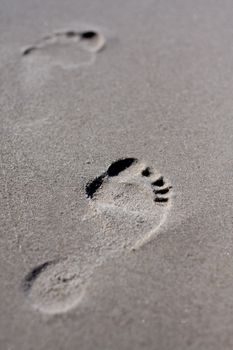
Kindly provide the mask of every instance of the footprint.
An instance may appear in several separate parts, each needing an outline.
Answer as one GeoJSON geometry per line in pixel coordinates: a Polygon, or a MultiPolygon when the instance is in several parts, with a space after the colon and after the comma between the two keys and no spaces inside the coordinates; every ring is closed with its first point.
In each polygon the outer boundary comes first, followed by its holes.
{"type": "Polygon", "coordinates": [[[22,287],[27,299],[33,307],[36,310],[49,315],[64,313],[76,307],[79,303],[83,296],[84,290],[82,283],[88,276],[88,270],[87,272],[79,270],[79,264],[75,261],[70,261],[67,259],[59,261],[48,261],[32,269],[26,276],[23,281],[22,287]]]}
{"type": "Polygon", "coordinates": [[[91,52],[98,52],[103,48],[105,44],[105,40],[103,36],[95,31],[90,30],[90,31],[79,32],[77,31],[70,30],[62,32],[57,32],[53,34],[44,37],[33,45],[26,48],[22,51],[22,56],[27,56],[36,54],[55,55],[56,57],[56,51],[60,52],[64,51],[64,54],[71,46],[74,51],[76,49],[91,52]]]}
{"type": "Polygon", "coordinates": [[[32,85],[40,83],[40,85],[50,76],[52,67],[59,67],[63,69],[75,69],[92,64],[95,60],[96,54],[104,48],[105,44],[105,39],[103,35],[96,31],[92,30],[84,31],[69,30],[65,31],[60,31],[44,37],[34,44],[23,49],[22,54],[24,69],[24,80],[32,85]]]}
{"type": "Polygon", "coordinates": [[[93,224],[93,240],[90,244],[89,252],[81,252],[78,258],[68,259],[57,262],[46,262],[32,269],[30,273],[24,278],[23,285],[24,292],[34,308],[48,314],[54,314],[66,312],[76,307],[82,300],[85,294],[85,290],[96,268],[106,262],[109,258],[121,256],[124,252],[136,250],[155,237],[166,218],[170,207],[172,186],[158,173],[152,168],[134,158],[123,158],[112,163],[105,172],[88,183],[85,188],[89,211],[82,221],[91,220],[93,224]]]}

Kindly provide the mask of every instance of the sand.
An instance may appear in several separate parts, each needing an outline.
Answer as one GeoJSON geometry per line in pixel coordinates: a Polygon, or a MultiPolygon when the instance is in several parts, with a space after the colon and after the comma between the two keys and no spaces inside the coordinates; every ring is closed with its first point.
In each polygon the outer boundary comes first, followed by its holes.
{"type": "Polygon", "coordinates": [[[233,298],[232,161],[233,139],[233,62],[232,25],[233,7],[231,1],[157,0],[99,1],[80,0],[56,1],[2,0],[0,6],[0,121],[0,228],[1,283],[0,294],[0,350],[99,349],[207,350],[232,349],[233,298]]]}

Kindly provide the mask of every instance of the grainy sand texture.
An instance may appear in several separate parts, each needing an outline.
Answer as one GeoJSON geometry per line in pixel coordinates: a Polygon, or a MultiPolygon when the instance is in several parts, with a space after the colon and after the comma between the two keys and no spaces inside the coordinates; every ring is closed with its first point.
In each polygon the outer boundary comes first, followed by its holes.
{"type": "Polygon", "coordinates": [[[0,277],[0,350],[208,350],[233,350],[232,326],[233,322],[233,98],[233,2],[226,0],[144,0],[94,0],[16,0],[1,0],[0,5],[0,277]]]}

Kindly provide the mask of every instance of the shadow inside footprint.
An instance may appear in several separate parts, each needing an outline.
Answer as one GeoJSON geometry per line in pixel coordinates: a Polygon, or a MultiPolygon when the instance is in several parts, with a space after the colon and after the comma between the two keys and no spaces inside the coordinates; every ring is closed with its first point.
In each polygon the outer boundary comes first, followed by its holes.
{"type": "Polygon", "coordinates": [[[49,266],[54,263],[52,261],[48,261],[41,264],[32,269],[25,277],[23,281],[23,290],[26,292],[28,292],[39,275],[49,266]]]}

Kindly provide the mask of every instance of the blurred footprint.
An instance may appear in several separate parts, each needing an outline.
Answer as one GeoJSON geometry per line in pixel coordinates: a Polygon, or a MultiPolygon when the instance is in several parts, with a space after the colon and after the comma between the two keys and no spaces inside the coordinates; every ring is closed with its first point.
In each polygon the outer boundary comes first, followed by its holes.
{"type": "Polygon", "coordinates": [[[66,30],[68,31],[60,31],[44,37],[30,46],[23,49],[22,54],[24,69],[24,78],[26,82],[36,86],[37,82],[40,86],[50,76],[52,68],[57,67],[64,69],[77,69],[94,63],[97,53],[103,49],[105,45],[105,39],[103,35],[94,30],[84,31],[66,30]]]}

